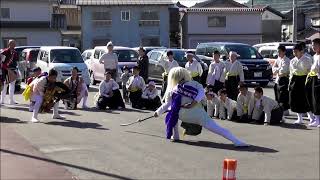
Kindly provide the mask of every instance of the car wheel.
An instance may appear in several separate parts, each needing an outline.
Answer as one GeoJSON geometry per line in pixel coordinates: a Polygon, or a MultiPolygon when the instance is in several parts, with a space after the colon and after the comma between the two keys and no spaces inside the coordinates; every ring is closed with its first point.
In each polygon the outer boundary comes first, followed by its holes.
{"type": "Polygon", "coordinates": [[[91,72],[90,75],[90,82],[92,85],[96,85],[97,83],[97,82],[94,77],[93,72],[91,72]]]}
{"type": "Polygon", "coordinates": [[[262,87],[264,87],[268,86],[269,82],[262,82],[258,84],[262,87]]]}

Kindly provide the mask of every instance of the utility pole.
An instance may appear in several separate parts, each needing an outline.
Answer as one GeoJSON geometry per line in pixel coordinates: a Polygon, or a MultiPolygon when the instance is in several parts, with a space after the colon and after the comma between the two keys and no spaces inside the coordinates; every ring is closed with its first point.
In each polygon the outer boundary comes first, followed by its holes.
{"type": "Polygon", "coordinates": [[[296,0],[293,0],[293,28],[292,41],[295,42],[297,41],[297,27],[298,23],[297,14],[297,4],[296,0]]]}
{"type": "Polygon", "coordinates": [[[254,0],[251,0],[251,8],[255,7],[254,6],[254,0]]]}

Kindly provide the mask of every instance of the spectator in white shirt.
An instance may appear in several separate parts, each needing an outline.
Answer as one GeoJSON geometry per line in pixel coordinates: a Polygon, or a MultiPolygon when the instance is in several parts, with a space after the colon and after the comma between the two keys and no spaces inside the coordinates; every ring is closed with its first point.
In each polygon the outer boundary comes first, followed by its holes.
{"type": "Polygon", "coordinates": [[[143,91],[145,88],[145,82],[143,78],[139,75],[140,71],[140,70],[139,66],[135,66],[133,69],[133,76],[130,77],[128,81],[126,86],[128,91],[129,91],[129,98],[131,102],[133,108],[142,108],[141,105],[141,98],[143,91]]]}
{"type": "Polygon", "coordinates": [[[249,109],[253,109],[251,107],[253,106],[254,98],[254,93],[248,90],[248,88],[245,84],[241,84],[240,86],[239,84],[239,90],[240,92],[237,98],[237,114],[239,122],[242,122],[247,123],[251,121],[251,117],[250,119],[248,115],[249,113],[249,109]]]}
{"type": "Polygon", "coordinates": [[[194,81],[196,81],[200,83],[201,83],[201,78],[203,71],[203,70],[200,63],[195,59],[194,58],[194,54],[190,53],[187,53],[186,56],[188,62],[186,63],[185,67],[190,73],[194,81]]]}
{"type": "Polygon", "coordinates": [[[147,88],[143,91],[142,98],[143,109],[153,110],[154,111],[161,106],[161,101],[159,96],[158,95],[158,90],[156,88],[155,83],[154,81],[150,81],[148,84],[147,88]]]}
{"type": "Polygon", "coordinates": [[[237,105],[237,102],[227,97],[227,93],[226,89],[222,89],[218,91],[219,99],[219,118],[223,120],[233,120],[231,121],[237,120],[237,113],[236,109],[237,105]]]}
{"type": "Polygon", "coordinates": [[[173,51],[168,51],[167,54],[167,59],[162,58],[159,60],[159,64],[163,67],[165,71],[162,75],[163,80],[162,84],[162,88],[161,95],[163,96],[166,90],[167,86],[167,81],[168,75],[171,69],[175,67],[179,67],[178,61],[174,60],[174,56],[173,51]]]}
{"type": "Polygon", "coordinates": [[[220,52],[216,50],[213,54],[213,62],[210,64],[207,79],[207,86],[213,90],[213,92],[218,93],[219,90],[223,88],[224,84],[223,72],[224,70],[224,63],[222,62],[220,62],[220,52]]]}
{"type": "Polygon", "coordinates": [[[99,97],[96,103],[98,109],[106,109],[106,107],[109,107],[111,109],[121,109],[125,108],[125,105],[121,96],[121,94],[119,90],[119,86],[117,82],[116,83],[114,79],[112,79],[112,73],[110,72],[106,72],[105,75],[105,80],[100,83],[99,88],[99,97]]]}
{"type": "Polygon", "coordinates": [[[108,52],[104,54],[100,57],[99,62],[104,65],[105,72],[110,72],[112,73],[112,77],[115,81],[117,77],[118,61],[118,56],[113,51],[113,47],[114,47],[112,42],[110,40],[107,45],[108,52]]]}

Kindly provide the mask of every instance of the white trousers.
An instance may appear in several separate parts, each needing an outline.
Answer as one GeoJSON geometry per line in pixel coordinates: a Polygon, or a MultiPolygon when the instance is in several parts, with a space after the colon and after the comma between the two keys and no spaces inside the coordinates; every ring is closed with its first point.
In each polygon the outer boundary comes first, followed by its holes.
{"type": "MultiPolygon", "coordinates": [[[[242,144],[243,142],[239,139],[234,136],[230,131],[218,125],[215,121],[211,120],[209,121],[207,121],[207,122],[203,127],[210,131],[223,137],[229,140],[236,145],[238,144],[242,144]]],[[[178,123],[177,123],[173,130],[173,139],[178,140],[179,138],[179,130],[178,123]]]]}
{"type": "MultiPolygon", "coordinates": [[[[10,103],[13,103],[14,102],[13,95],[14,97],[15,86],[15,82],[17,81],[12,81],[14,82],[9,83],[9,93],[10,103]]],[[[4,83],[3,90],[1,92],[1,98],[0,102],[3,103],[5,103],[5,97],[7,93],[7,89],[8,85],[7,83],[4,83]]]]}
{"type": "Polygon", "coordinates": [[[82,83],[80,95],[77,97],[77,103],[79,104],[81,101],[82,100],[83,107],[84,106],[86,106],[87,102],[88,95],[88,91],[87,87],[85,83],[82,83]]]}
{"type": "MultiPolygon", "coordinates": [[[[35,103],[33,109],[33,113],[32,118],[38,119],[38,114],[43,101],[43,96],[37,95],[35,95],[34,98],[35,103]]],[[[54,104],[53,112],[53,116],[58,116],[59,114],[58,110],[59,106],[59,102],[58,102],[54,104]]]]}

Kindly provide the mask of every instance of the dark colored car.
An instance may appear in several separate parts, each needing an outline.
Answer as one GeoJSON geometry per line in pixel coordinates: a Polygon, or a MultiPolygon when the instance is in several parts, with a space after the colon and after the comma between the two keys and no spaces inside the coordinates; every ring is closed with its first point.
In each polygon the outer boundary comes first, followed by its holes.
{"type": "Polygon", "coordinates": [[[202,43],[197,46],[196,55],[203,56],[212,57],[212,53],[216,50],[220,51],[221,55],[224,60],[228,59],[228,55],[230,51],[236,51],[239,55],[238,60],[242,63],[244,72],[245,80],[246,83],[254,83],[252,82],[258,83],[262,86],[266,86],[272,79],[272,68],[268,61],[264,60],[257,50],[251,46],[247,44],[238,43],[222,42],[210,42],[208,43],[202,43]]]}
{"type": "MultiPolygon", "coordinates": [[[[162,59],[166,59],[167,57],[167,52],[169,51],[173,51],[174,57],[174,58],[178,63],[181,67],[185,67],[185,65],[187,62],[187,60],[185,56],[188,50],[182,49],[156,49],[151,51],[147,54],[149,58],[149,78],[154,80],[161,81],[162,79],[162,73],[164,72],[164,68],[159,64],[159,60],[162,59]]],[[[195,55],[194,56],[194,57],[199,63],[200,61],[203,71],[202,79],[205,81],[208,72],[208,68],[207,64],[202,61],[201,60],[200,58],[195,55]]]]}

